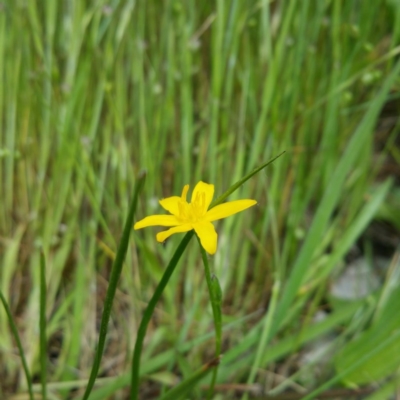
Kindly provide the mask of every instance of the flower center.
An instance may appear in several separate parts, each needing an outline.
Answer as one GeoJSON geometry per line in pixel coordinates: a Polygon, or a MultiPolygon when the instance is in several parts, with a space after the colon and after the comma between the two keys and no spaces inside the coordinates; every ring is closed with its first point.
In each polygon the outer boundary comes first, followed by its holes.
{"type": "Polygon", "coordinates": [[[185,222],[190,223],[195,223],[201,220],[206,213],[205,204],[205,192],[197,192],[194,199],[191,203],[187,203],[186,197],[190,185],[185,185],[182,192],[181,199],[178,204],[179,212],[179,219],[185,222]]]}

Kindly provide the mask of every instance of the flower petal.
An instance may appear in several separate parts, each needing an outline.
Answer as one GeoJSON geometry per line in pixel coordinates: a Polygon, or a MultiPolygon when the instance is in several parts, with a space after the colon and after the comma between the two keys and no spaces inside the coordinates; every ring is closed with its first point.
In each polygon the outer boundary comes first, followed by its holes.
{"type": "Polygon", "coordinates": [[[179,207],[178,205],[181,200],[181,197],[177,196],[173,196],[171,197],[165,198],[161,200],[159,200],[159,204],[166,210],[168,211],[172,214],[176,216],[179,216],[179,207]]]}
{"type": "Polygon", "coordinates": [[[214,194],[214,185],[205,183],[206,182],[199,181],[193,190],[192,196],[191,198],[191,202],[192,204],[195,200],[198,193],[203,193],[205,194],[205,198],[204,211],[208,211],[207,210],[209,206],[212,201],[214,194]]]}
{"type": "Polygon", "coordinates": [[[173,234],[178,233],[185,232],[189,231],[193,229],[193,226],[190,224],[184,224],[177,226],[165,231],[159,232],[156,236],[157,241],[160,242],[164,242],[167,238],[173,234]]]}
{"type": "Polygon", "coordinates": [[[172,215],[153,215],[145,218],[139,221],[134,224],[134,228],[135,230],[143,228],[150,226],[176,226],[180,224],[180,223],[176,217],[172,215]]]}
{"type": "Polygon", "coordinates": [[[205,217],[206,220],[211,222],[217,220],[222,219],[242,211],[258,203],[254,200],[244,199],[246,200],[240,200],[228,202],[219,205],[215,207],[208,211],[205,217]]]}
{"type": "Polygon", "coordinates": [[[217,247],[217,234],[213,225],[209,222],[200,222],[193,225],[194,229],[196,233],[200,239],[201,244],[206,251],[210,254],[215,254],[217,247]]]}

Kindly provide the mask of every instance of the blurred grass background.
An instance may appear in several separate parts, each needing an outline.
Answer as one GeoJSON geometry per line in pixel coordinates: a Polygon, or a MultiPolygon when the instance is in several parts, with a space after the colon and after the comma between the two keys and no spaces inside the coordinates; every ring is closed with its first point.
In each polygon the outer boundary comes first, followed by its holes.
{"type": "MultiPolygon", "coordinates": [[[[136,218],[160,212],[158,199],[180,193],[183,185],[203,180],[214,184],[218,195],[256,166],[284,150],[286,154],[251,180],[231,198],[257,198],[258,207],[218,224],[219,250],[209,261],[223,288],[224,335],[222,360],[215,399],[294,395],[302,399],[316,389],[332,395],[340,388],[350,400],[352,391],[364,390],[370,399],[393,398],[399,384],[400,346],[400,263],[398,253],[400,225],[399,71],[400,3],[395,0],[360,1],[324,0],[218,0],[209,2],[140,0],[10,0],[0,3],[0,183],[0,284],[14,314],[36,384],[39,380],[39,282],[40,248],[47,259],[48,387],[50,399],[79,399],[89,375],[109,272],[138,171],[144,167],[149,173],[136,218]],[[378,284],[361,295],[336,296],[332,289],[355,258],[367,264],[367,276],[377,276],[378,284]],[[384,260],[384,267],[378,268],[376,259],[384,260]]],[[[165,293],[148,332],[143,357],[141,398],[157,398],[213,357],[213,324],[200,254],[196,244],[191,244],[165,293]]],[[[129,390],[129,363],[140,316],[180,238],[174,236],[164,247],[155,241],[156,228],[133,233],[116,299],[100,376],[91,399],[125,399],[129,390]]],[[[4,310],[0,308],[0,399],[27,391],[4,310]]],[[[190,394],[193,399],[204,398],[207,379],[190,394]]]]}

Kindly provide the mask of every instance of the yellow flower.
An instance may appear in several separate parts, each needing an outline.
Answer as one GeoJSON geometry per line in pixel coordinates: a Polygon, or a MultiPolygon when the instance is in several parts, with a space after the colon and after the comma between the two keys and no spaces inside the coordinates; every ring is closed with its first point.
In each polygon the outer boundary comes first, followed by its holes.
{"type": "Polygon", "coordinates": [[[150,226],[164,226],[173,228],[158,233],[156,237],[158,242],[163,242],[170,236],[175,233],[186,232],[194,229],[199,238],[204,249],[210,254],[215,254],[217,246],[217,234],[213,225],[211,222],[230,216],[246,209],[256,204],[256,201],[247,199],[228,202],[216,206],[208,210],[214,195],[214,185],[205,183],[201,181],[194,188],[191,199],[191,203],[187,202],[186,197],[189,189],[189,185],[185,185],[180,196],[173,196],[158,201],[163,208],[171,213],[171,215],[153,215],[145,218],[135,223],[134,228],[135,230],[150,226]]]}

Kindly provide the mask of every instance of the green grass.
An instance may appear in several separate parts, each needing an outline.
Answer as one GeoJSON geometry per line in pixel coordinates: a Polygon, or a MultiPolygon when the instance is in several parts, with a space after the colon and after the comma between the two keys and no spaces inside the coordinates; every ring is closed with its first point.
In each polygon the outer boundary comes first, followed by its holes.
{"type": "MultiPolygon", "coordinates": [[[[180,193],[184,184],[195,185],[200,179],[215,184],[216,198],[253,169],[285,150],[284,155],[244,185],[228,199],[255,198],[259,206],[216,224],[219,236],[218,253],[208,261],[222,288],[222,356],[213,399],[235,398],[219,384],[243,384],[271,395],[294,389],[300,394],[349,386],[382,388],[369,398],[387,398],[399,385],[398,370],[384,361],[388,354],[397,353],[400,322],[389,310],[399,296],[399,260],[391,247],[392,262],[379,291],[358,302],[336,301],[328,290],[360,237],[366,248],[374,244],[366,232],[372,221],[383,221],[399,232],[399,183],[384,171],[398,171],[400,160],[396,112],[382,111],[389,102],[399,108],[400,5],[394,0],[373,1],[218,0],[214,2],[137,0],[87,1],[10,1],[3,2],[0,14],[0,287],[16,323],[38,399],[41,392],[41,377],[47,377],[47,399],[81,399],[91,370],[106,290],[139,170],[147,169],[146,185],[140,196],[136,219],[161,211],[157,199],[180,193]],[[325,364],[320,358],[304,365],[298,362],[309,344],[329,336],[329,348],[338,356],[325,364]],[[40,323],[41,265],[46,271],[46,320],[40,323]],[[317,310],[330,309],[324,321],[313,322],[317,310]],[[377,364],[379,373],[371,374],[368,366],[377,364]],[[47,342],[47,360],[39,350],[47,342]],[[47,337],[40,336],[40,327],[45,327],[47,337]],[[385,331],[387,340],[378,342],[385,331]],[[46,262],[41,264],[42,249],[46,262]]],[[[195,240],[191,242],[169,283],[147,331],[141,366],[143,400],[165,395],[180,380],[191,380],[214,355],[213,317],[201,255],[195,240]]],[[[114,303],[98,379],[90,399],[125,399],[129,391],[130,361],[141,316],[181,238],[175,234],[164,247],[155,241],[156,228],[132,232],[114,303]]],[[[0,307],[0,398],[28,391],[12,330],[4,308],[0,307]]],[[[191,391],[190,398],[205,399],[212,373],[191,391]]]]}

